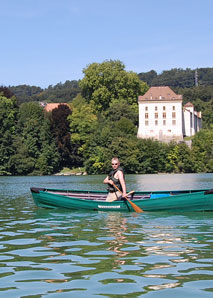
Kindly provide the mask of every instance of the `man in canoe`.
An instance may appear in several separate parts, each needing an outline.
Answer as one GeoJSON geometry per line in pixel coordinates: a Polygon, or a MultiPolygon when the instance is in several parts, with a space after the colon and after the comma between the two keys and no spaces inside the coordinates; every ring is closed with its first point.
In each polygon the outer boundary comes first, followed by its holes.
{"type": "Polygon", "coordinates": [[[104,184],[108,184],[108,189],[107,187],[108,193],[108,195],[106,201],[111,202],[119,199],[126,196],[126,186],[123,169],[120,166],[120,162],[118,158],[117,157],[113,157],[111,163],[112,161],[112,169],[108,176],[105,178],[103,182],[104,184]],[[119,189],[121,192],[120,192],[116,189],[119,189]],[[116,186],[115,188],[113,185],[113,184],[116,186]]]}

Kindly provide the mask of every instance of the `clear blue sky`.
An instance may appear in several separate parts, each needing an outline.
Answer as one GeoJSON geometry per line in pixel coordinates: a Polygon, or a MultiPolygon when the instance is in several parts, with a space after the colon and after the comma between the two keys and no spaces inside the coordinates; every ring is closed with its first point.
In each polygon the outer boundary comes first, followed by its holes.
{"type": "Polygon", "coordinates": [[[106,60],[119,59],[124,63],[127,71],[133,71],[137,73],[149,71],[153,69],[159,73],[172,68],[188,68],[213,67],[213,0],[0,0],[0,26],[1,30],[0,51],[0,85],[9,86],[24,84],[39,86],[43,88],[68,80],[77,80],[83,77],[82,69],[94,62],[100,63],[106,60]]]}

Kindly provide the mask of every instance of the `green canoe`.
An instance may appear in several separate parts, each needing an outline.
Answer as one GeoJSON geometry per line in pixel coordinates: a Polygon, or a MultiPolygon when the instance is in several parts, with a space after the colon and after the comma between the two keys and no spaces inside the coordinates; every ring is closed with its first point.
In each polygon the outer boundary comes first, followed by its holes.
{"type": "MultiPolygon", "coordinates": [[[[131,212],[134,211],[131,204],[125,199],[112,202],[106,202],[107,192],[95,191],[88,191],[66,190],[55,189],[37,188],[32,187],[31,192],[35,203],[38,207],[51,208],[65,208],[78,210],[113,211],[118,211],[122,212],[127,211],[131,212]]],[[[203,190],[192,190],[170,191],[136,192],[128,197],[129,200],[144,211],[213,211],[213,189],[210,190],[207,189],[203,190]]]]}

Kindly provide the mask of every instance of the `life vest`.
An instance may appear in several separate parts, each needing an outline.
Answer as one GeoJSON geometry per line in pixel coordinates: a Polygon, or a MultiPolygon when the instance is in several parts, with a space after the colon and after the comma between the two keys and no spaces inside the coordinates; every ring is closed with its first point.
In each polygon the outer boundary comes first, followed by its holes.
{"type": "MultiPolygon", "coordinates": [[[[124,177],[124,172],[122,168],[120,167],[119,167],[115,170],[111,170],[111,171],[108,176],[110,180],[112,180],[115,185],[123,192],[123,190],[119,179],[118,179],[113,176],[117,173],[116,172],[120,170],[121,171],[122,171],[124,177]]],[[[117,190],[110,184],[108,184],[107,190],[110,192],[116,192],[117,190]]]]}

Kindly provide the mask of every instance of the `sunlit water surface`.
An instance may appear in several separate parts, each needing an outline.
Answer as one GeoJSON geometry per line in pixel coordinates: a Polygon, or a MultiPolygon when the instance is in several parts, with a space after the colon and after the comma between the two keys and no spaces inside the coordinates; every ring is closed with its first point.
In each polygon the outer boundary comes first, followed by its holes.
{"type": "MultiPolygon", "coordinates": [[[[212,264],[213,236],[213,212],[203,213],[152,213],[86,212],[57,209],[53,210],[39,209],[35,206],[29,190],[30,186],[72,189],[91,189],[102,190],[106,187],[102,184],[103,176],[78,176],[60,177],[53,176],[49,177],[0,177],[0,297],[112,297],[163,297],[185,297],[202,298],[213,297],[212,264]]],[[[186,174],[182,175],[126,175],[128,190],[163,190],[213,188],[213,174],[186,174]]]]}

